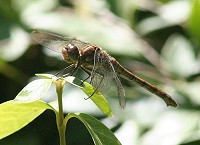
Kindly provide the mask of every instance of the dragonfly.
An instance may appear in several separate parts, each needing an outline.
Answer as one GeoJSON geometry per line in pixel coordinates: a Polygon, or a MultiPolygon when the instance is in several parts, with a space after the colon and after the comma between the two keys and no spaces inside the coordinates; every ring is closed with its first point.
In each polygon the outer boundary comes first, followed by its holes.
{"type": "Polygon", "coordinates": [[[101,92],[109,89],[112,80],[114,79],[116,84],[118,95],[120,108],[124,109],[126,104],[125,97],[125,91],[123,87],[119,78],[123,78],[129,82],[134,83],[144,88],[148,91],[156,95],[165,101],[167,106],[178,107],[177,103],[174,101],[170,95],[148,82],[142,79],[122,66],[115,58],[111,56],[99,47],[95,45],[82,41],[74,37],[66,36],[62,36],[57,34],[42,30],[33,30],[32,35],[33,39],[38,43],[44,46],[53,51],[60,53],[65,61],[69,64],[69,67],[73,68],[70,74],[73,74],[76,70],[81,69],[86,72],[89,76],[90,80],[90,84],[95,87],[95,89],[101,92]]]}

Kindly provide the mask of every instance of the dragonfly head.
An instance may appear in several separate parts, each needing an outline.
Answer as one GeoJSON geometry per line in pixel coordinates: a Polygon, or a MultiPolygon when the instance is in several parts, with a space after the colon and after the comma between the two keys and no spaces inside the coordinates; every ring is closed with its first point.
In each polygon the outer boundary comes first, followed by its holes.
{"type": "Polygon", "coordinates": [[[62,50],[62,54],[64,58],[68,63],[72,63],[77,61],[79,56],[79,51],[77,47],[73,44],[69,44],[65,46],[62,50]]]}

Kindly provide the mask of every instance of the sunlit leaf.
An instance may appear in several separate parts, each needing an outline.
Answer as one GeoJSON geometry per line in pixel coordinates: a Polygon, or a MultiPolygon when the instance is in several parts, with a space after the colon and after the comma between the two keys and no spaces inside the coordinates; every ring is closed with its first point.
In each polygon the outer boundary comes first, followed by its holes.
{"type": "Polygon", "coordinates": [[[86,82],[82,82],[82,81],[74,77],[71,76],[67,77],[66,76],[65,80],[73,85],[74,85],[81,88],[81,90],[83,90],[86,94],[89,97],[85,99],[89,99],[90,98],[98,107],[103,113],[109,116],[112,116],[112,112],[110,107],[109,104],[105,98],[99,91],[95,91],[95,89],[90,84],[86,82]]]}
{"type": "Polygon", "coordinates": [[[110,107],[109,104],[105,98],[99,91],[95,91],[95,90],[89,83],[85,82],[84,83],[85,86],[82,88],[81,88],[87,95],[99,108],[102,112],[109,116],[112,116],[112,112],[110,107]]]}
{"type": "MultiPolygon", "coordinates": [[[[77,87],[78,87],[85,92],[88,97],[87,96],[88,100],[90,98],[98,107],[103,113],[109,116],[112,116],[112,112],[110,107],[109,104],[105,98],[100,92],[95,90],[89,83],[85,82],[83,82],[77,78],[76,78],[72,76],[67,76],[69,77],[61,78],[59,79],[63,79],[69,83],[77,87]]],[[[53,80],[51,81],[55,81],[60,78],[57,78],[56,76],[49,74],[35,74],[38,76],[42,78],[49,79],[53,80]]]]}
{"type": "Polygon", "coordinates": [[[33,101],[41,99],[46,93],[49,89],[51,85],[52,81],[48,79],[37,79],[39,80],[35,80],[30,83],[21,90],[18,94],[14,100],[16,101],[23,102],[33,102],[33,101]]]}
{"type": "Polygon", "coordinates": [[[83,113],[77,113],[75,114],[69,114],[70,118],[72,117],[76,117],[78,119],[83,122],[83,123],[86,127],[91,135],[95,144],[96,145],[121,145],[121,143],[119,141],[112,132],[111,130],[110,130],[103,124],[93,117],[83,113]]]}
{"type": "Polygon", "coordinates": [[[10,101],[0,104],[0,139],[1,139],[19,130],[25,126],[37,117],[47,109],[51,109],[54,110],[53,108],[46,103],[42,101],[37,100],[37,101],[29,103],[17,103],[14,101],[10,101]]]}

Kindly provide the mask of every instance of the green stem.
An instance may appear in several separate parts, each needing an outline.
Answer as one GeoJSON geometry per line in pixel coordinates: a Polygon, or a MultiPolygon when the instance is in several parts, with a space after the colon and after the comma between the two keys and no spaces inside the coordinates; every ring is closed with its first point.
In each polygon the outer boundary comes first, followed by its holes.
{"type": "Polygon", "coordinates": [[[66,126],[64,122],[64,115],[63,111],[62,96],[64,84],[65,82],[62,80],[57,80],[56,86],[56,90],[58,97],[58,101],[59,111],[57,115],[56,116],[58,131],[59,131],[60,145],[66,145],[66,139],[65,134],[66,126]]]}

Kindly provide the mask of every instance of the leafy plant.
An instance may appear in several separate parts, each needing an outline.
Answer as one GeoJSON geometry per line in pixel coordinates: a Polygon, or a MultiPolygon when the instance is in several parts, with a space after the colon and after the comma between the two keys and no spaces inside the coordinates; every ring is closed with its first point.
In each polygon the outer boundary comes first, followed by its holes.
{"type": "Polygon", "coordinates": [[[25,126],[32,121],[41,114],[47,109],[53,110],[56,115],[57,128],[58,128],[60,140],[60,145],[66,145],[66,137],[65,135],[67,122],[72,118],[76,118],[82,122],[88,130],[95,144],[97,145],[101,144],[102,145],[110,144],[108,145],[116,145],[121,144],[111,131],[104,125],[92,116],[82,113],[69,113],[64,117],[62,102],[62,97],[63,89],[66,83],[69,83],[79,88],[84,91],[99,108],[102,112],[108,116],[112,115],[111,109],[108,103],[104,97],[101,93],[97,91],[91,96],[94,91],[93,87],[89,84],[71,76],[63,78],[58,78],[55,76],[48,74],[36,74],[43,78],[31,82],[25,87],[21,90],[14,100],[11,100],[1,104],[0,107],[0,139],[1,139],[19,130],[25,126]],[[47,93],[52,83],[56,86],[56,91],[58,99],[55,101],[59,104],[55,108],[55,102],[45,102],[40,99],[47,93]]]}

